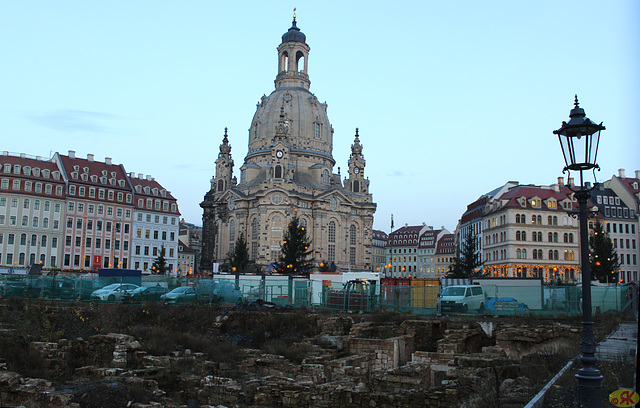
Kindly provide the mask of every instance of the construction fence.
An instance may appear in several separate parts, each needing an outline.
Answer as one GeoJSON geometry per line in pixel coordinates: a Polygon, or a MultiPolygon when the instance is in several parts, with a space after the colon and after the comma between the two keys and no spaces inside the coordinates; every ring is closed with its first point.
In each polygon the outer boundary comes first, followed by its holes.
{"type": "MultiPolygon", "coordinates": [[[[161,286],[165,293],[183,287],[206,288],[204,292],[195,293],[205,303],[214,297],[202,295],[217,293],[223,288],[232,295],[220,298],[228,303],[254,302],[260,300],[282,306],[303,307],[331,311],[371,312],[384,310],[404,313],[427,314],[448,313],[440,304],[442,287],[425,281],[418,281],[400,285],[384,285],[363,281],[343,283],[310,280],[306,278],[269,275],[236,276],[228,275],[210,278],[146,276],[136,277],[101,277],[94,275],[48,275],[36,276],[0,275],[0,297],[7,299],[12,297],[41,298],[53,301],[92,301],[91,293],[113,283],[129,283],[139,286],[161,286]]],[[[507,286],[498,284],[482,283],[482,307],[454,311],[460,313],[506,315],[582,315],[582,289],[580,285],[566,286],[539,285],[535,286],[507,286]]],[[[628,286],[611,285],[591,287],[593,313],[621,312],[630,306],[634,291],[628,286]]]]}

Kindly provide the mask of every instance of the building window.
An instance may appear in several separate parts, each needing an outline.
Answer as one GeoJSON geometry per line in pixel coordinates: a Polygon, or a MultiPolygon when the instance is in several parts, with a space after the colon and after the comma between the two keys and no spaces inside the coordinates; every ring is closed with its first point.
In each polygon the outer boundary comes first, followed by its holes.
{"type": "Polygon", "coordinates": [[[336,238],[336,228],[334,220],[329,222],[328,233],[328,242],[334,243],[336,238]]]}
{"type": "Polygon", "coordinates": [[[325,184],[329,184],[330,182],[329,172],[327,169],[323,169],[322,174],[322,183],[325,184]]]}

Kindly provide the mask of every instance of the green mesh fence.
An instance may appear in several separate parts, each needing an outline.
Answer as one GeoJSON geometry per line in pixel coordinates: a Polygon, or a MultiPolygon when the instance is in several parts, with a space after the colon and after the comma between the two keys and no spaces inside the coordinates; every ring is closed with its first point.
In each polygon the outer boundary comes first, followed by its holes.
{"type": "MultiPolygon", "coordinates": [[[[0,276],[0,296],[6,299],[16,297],[57,301],[97,301],[91,297],[95,291],[108,285],[123,283],[132,283],[138,286],[162,287],[165,294],[177,288],[189,287],[195,290],[194,300],[183,302],[215,305],[262,301],[282,306],[306,307],[334,311],[370,312],[383,310],[417,314],[446,313],[438,308],[441,286],[382,285],[359,282],[342,283],[313,281],[302,278],[290,278],[286,276],[240,276],[226,275],[212,279],[182,278],[146,275],[139,278],[101,278],[96,275],[61,275],[24,276],[10,275],[0,276]]],[[[582,314],[582,289],[580,285],[568,286],[509,286],[502,283],[500,285],[482,284],[484,302],[482,310],[467,313],[498,315],[546,315],[550,316],[577,315],[582,314]]],[[[630,304],[630,293],[627,286],[591,286],[593,313],[620,312],[630,304]]]]}

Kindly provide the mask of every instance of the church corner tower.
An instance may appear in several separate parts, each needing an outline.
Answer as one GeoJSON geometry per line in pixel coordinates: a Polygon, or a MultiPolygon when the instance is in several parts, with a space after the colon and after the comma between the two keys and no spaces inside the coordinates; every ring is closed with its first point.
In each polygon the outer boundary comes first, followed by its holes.
{"type": "Polygon", "coordinates": [[[261,97],[250,125],[248,140],[248,151],[240,170],[239,182],[233,175],[233,162],[226,128],[215,166],[215,175],[201,205],[203,209],[203,245],[201,269],[210,272],[214,263],[224,263],[240,234],[244,234],[252,261],[259,265],[266,266],[278,260],[284,229],[295,213],[306,228],[313,247],[313,256],[317,262],[334,262],[339,270],[372,270],[372,225],[376,206],[369,191],[369,179],[364,177],[365,162],[357,128],[348,165],[348,176],[342,181],[339,173],[334,172],[335,161],[332,155],[334,131],[327,116],[327,105],[310,92],[309,65],[310,48],[299,28],[294,14],[292,25],[282,37],[282,41],[278,47],[277,74],[274,82],[275,88],[270,95],[261,97]]]}

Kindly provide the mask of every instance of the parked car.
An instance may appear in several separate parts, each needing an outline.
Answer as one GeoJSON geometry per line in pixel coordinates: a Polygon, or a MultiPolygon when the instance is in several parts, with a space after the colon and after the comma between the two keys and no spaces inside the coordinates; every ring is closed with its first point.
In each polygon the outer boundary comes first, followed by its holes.
{"type": "Polygon", "coordinates": [[[138,288],[139,286],[134,284],[126,283],[115,283],[106,286],[93,292],[90,297],[91,301],[106,301],[110,302],[119,301],[122,299],[123,294],[130,292],[138,288]]]}
{"type": "Polygon", "coordinates": [[[158,302],[161,300],[161,296],[169,292],[167,288],[159,285],[154,286],[142,286],[129,292],[125,292],[122,297],[122,303],[133,303],[158,302]]]}
{"type": "Polygon", "coordinates": [[[438,298],[437,303],[438,312],[442,313],[450,311],[461,312],[476,311],[482,313],[485,311],[486,296],[483,291],[481,285],[452,285],[444,288],[438,298]]]}
{"type": "Polygon", "coordinates": [[[9,279],[4,281],[0,286],[0,295],[4,298],[20,297],[29,298],[39,298],[42,294],[42,290],[46,283],[40,277],[23,277],[25,278],[9,279]]]}
{"type": "Polygon", "coordinates": [[[99,289],[103,288],[104,285],[97,279],[74,278],[74,284],[75,282],[74,291],[74,299],[85,301],[91,300],[91,296],[93,292],[99,289]]]}
{"type": "Polygon", "coordinates": [[[161,296],[161,301],[168,304],[195,304],[197,300],[197,297],[195,288],[190,286],[183,286],[174,289],[167,293],[161,296]]]}
{"type": "Polygon", "coordinates": [[[225,302],[230,303],[241,303],[243,300],[243,294],[233,283],[224,281],[204,279],[199,281],[195,288],[198,300],[202,302],[210,302],[214,304],[217,304],[225,302]]]}
{"type": "Polygon", "coordinates": [[[40,296],[44,299],[51,299],[70,300],[75,299],[75,281],[67,277],[43,276],[36,282],[34,282],[40,292],[40,296]]]}
{"type": "Polygon", "coordinates": [[[28,295],[29,289],[26,280],[6,280],[0,284],[0,296],[5,299],[16,297],[23,297],[28,295]]]}

